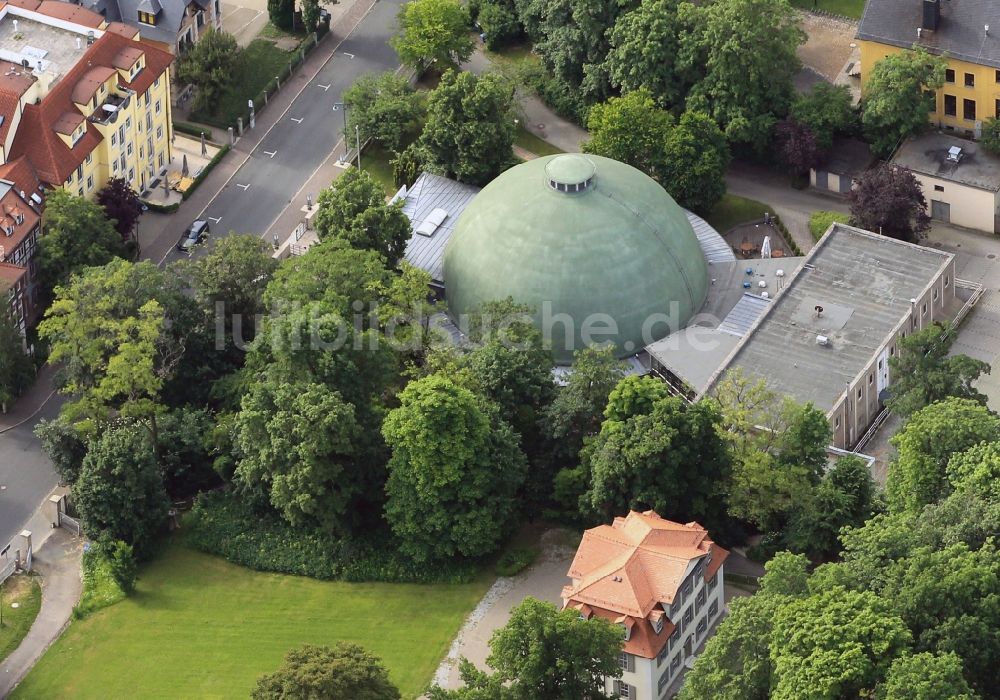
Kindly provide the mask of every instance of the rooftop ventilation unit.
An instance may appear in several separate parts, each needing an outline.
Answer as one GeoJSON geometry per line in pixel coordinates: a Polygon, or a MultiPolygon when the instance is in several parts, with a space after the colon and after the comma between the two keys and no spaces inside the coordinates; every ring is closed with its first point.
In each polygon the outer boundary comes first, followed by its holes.
{"type": "Polygon", "coordinates": [[[828,346],[830,341],[828,337],[824,335],[816,335],[816,341],[817,345],[824,346],[828,346]]]}
{"type": "Polygon", "coordinates": [[[948,153],[946,160],[952,163],[959,163],[963,156],[963,151],[961,147],[953,146],[949,148],[948,153]]]}
{"type": "Polygon", "coordinates": [[[415,231],[418,234],[427,237],[432,237],[441,224],[447,219],[448,215],[447,211],[441,208],[435,208],[415,231]]]}

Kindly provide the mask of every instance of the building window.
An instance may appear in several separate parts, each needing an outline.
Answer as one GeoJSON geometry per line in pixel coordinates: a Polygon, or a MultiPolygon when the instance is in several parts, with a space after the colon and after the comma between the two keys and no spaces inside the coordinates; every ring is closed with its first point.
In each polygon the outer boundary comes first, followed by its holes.
{"type": "Polygon", "coordinates": [[[158,114],[161,112],[161,102],[162,101],[158,100],[155,103],[155,113],[158,114]]]}
{"type": "Polygon", "coordinates": [[[1000,119],[1000,99],[996,99],[998,100],[995,100],[995,117],[999,119],[1000,119]]]}
{"type": "Polygon", "coordinates": [[[162,139],[163,133],[163,128],[162,126],[158,126],[156,130],[156,136],[157,140],[162,139]]]}
{"type": "Polygon", "coordinates": [[[712,604],[709,607],[708,611],[708,615],[709,619],[714,618],[718,611],[718,600],[713,600],[712,604]]]}
{"type": "Polygon", "coordinates": [[[144,150],[143,146],[140,146],[139,149],[139,158],[141,161],[144,157],[144,150]]]}
{"type": "Polygon", "coordinates": [[[944,115],[953,117],[957,115],[957,96],[945,94],[944,97],[944,115]]]}
{"type": "Polygon", "coordinates": [[[714,589],[718,582],[718,570],[713,575],[707,582],[707,589],[710,591],[714,589]]]}
{"type": "Polygon", "coordinates": [[[662,695],[664,689],[670,681],[670,676],[671,672],[670,668],[666,668],[661,675],[658,684],[658,693],[662,695]]]}
{"type": "Polygon", "coordinates": [[[127,167],[126,162],[126,157],[123,155],[120,160],[120,168],[124,174],[127,167]]]}
{"type": "Polygon", "coordinates": [[[685,627],[693,620],[693,609],[690,607],[688,607],[683,616],[683,623],[685,627]]]}
{"type": "Polygon", "coordinates": [[[692,593],[693,589],[693,578],[689,577],[684,584],[682,588],[683,595],[686,597],[692,593]]]}
{"type": "Polygon", "coordinates": [[[83,168],[82,164],[78,166],[77,165],[76,173],[76,177],[79,179],[83,177],[83,168]]]}
{"type": "Polygon", "coordinates": [[[125,126],[126,130],[130,130],[132,125],[131,121],[131,117],[127,117],[126,119],[125,126]]]}
{"type": "Polygon", "coordinates": [[[146,12],[140,10],[138,13],[138,21],[145,24],[150,25],[156,25],[156,18],[154,14],[146,12]]]}
{"type": "Polygon", "coordinates": [[[111,137],[111,146],[114,147],[117,145],[117,134],[116,132],[112,132],[111,137]]]}
{"type": "Polygon", "coordinates": [[[130,141],[127,145],[127,156],[131,156],[133,152],[133,145],[130,141]]]}
{"type": "Polygon", "coordinates": [[[118,170],[118,163],[117,159],[113,161],[112,162],[112,172],[117,174],[118,170]]]}
{"type": "Polygon", "coordinates": [[[927,310],[927,305],[925,302],[922,306],[922,309],[921,316],[926,316],[927,310]]]}
{"type": "Polygon", "coordinates": [[[164,164],[164,156],[162,152],[158,155],[158,164],[161,168],[164,164]]]}
{"type": "Polygon", "coordinates": [[[834,425],[835,429],[839,429],[840,425],[840,419],[839,417],[835,419],[835,421],[834,425]]]}
{"type": "Polygon", "coordinates": [[[134,169],[130,168],[128,172],[128,182],[131,183],[134,179],[134,169]]]}
{"type": "Polygon", "coordinates": [[[119,128],[118,135],[119,141],[124,144],[126,139],[125,136],[125,126],[123,125],[119,128]]]}
{"type": "Polygon", "coordinates": [[[88,153],[85,159],[85,163],[90,164],[92,161],[92,152],[88,153]]]}
{"type": "Polygon", "coordinates": [[[623,671],[630,672],[635,672],[635,656],[626,652],[621,652],[619,655],[619,666],[623,671]]]}
{"type": "Polygon", "coordinates": [[[678,654],[671,660],[670,669],[672,672],[677,670],[676,669],[680,666],[681,662],[681,654],[678,654]]]}
{"type": "Polygon", "coordinates": [[[945,191],[944,190],[944,186],[942,185],[934,185],[934,191],[941,192],[945,191]]]}
{"type": "Polygon", "coordinates": [[[862,390],[860,387],[857,391],[857,400],[860,401],[862,397],[862,390]]]}
{"type": "Polygon", "coordinates": [[[952,69],[946,69],[945,82],[948,83],[955,83],[955,71],[952,69]]]}
{"type": "Polygon", "coordinates": [[[81,186],[78,190],[78,196],[82,198],[84,195],[84,190],[81,186]]]}
{"type": "Polygon", "coordinates": [[[975,87],[975,78],[974,74],[970,73],[964,73],[964,83],[966,87],[975,87]]]}
{"type": "Polygon", "coordinates": [[[973,121],[976,120],[976,101],[969,99],[963,99],[963,116],[965,120],[973,121]]]}
{"type": "Polygon", "coordinates": [[[94,183],[93,177],[92,175],[87,177],[87,190],[89,191],[93,189],[94,183]]]}
{"type": "Polygon", "coordinates": [[[707,620],[703,617],[699,622],[696,628],[696,639],[701,639],[705,633],[707,629],[707,620]]]}
{"type": "Polygon", "coordinates": [[[664,644],[661,650],[657,655],[656,660],[657,667],[660,667],[667,657],[669,648],[667,644],[664,644]]]}
{"type": "Polygon", "coordinates": [[[670,650],[673,651],[676,647],[679,642],[681,636],[681,632],[680,627],[675,627],[675,628],[669,639],[670,650]]]}
{"type": "Polygon", "coordinates": [[[152,114],[149,112],[147,112],[146,117],[146,123],[147,131],[152,131],[152,114]]]}
{"type": "Polygon", "coordinates": [[[869,385],[873,384],[874,378],[874,374],[872,373],[870,373],[868,379],[868,383],[869,385]]]}
{"type": "Polygon", "coordinates": [[[698,593],[695,600],[695,612],[700,613],[701,609],[704,605],[706,600],[706,592],[705,588],[701,588],[698,593]]]}
{"type": "Polygon", "coordinates": [[[630,690],[632,687],[620,680],[616,679],[614,685],[614,690],[618,697],[625,699],[631,698],[632,696],[630,690]]]}
{"type": "Polygon", "coordinates": [[[936,301],[937,301],[939,297],[939,293],[937,289],[934,289],[933,294],[933,300],[936,301]]]}
{"type": "Polygon", "coordinates": [[[949,284],[949,277],[947,276],[945,276],[944,281],[944,287],[947,288],[948,288],[949,284]]]}
{"type": "Polygon", "coordinates": [[[154,81],[153,85],[154,87],[158,87],[160,82],[160,78],[158,76],[154,81]]]}

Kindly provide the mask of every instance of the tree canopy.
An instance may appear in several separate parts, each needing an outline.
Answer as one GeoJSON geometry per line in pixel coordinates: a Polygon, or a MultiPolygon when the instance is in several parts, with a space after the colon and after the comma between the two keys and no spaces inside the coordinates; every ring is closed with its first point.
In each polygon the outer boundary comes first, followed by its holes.
{"type": "MultiPolygon", "coordinates": [[[[484,185],[513,163],[512,145],[514,140],[513,87],[500,74],[490,73],[478,76],[468,72],[447,71],[442,77],[438,87],[430,94],[426,123],[418,143],[423,154],[426,168],[435,173],[474,185],[484,185]]],[[[403,8],[414,6],[411,2],[403,8]]]]}
{"type": "Polygon", "coordinates": [[[343,94],[343,100],[348,106],[345,138],[353,140],[357,129],[362,141],[372,139],[394,152],[400,149],[408,133],[414,129],[423,112],[420,97],[406,78],[391,72],[376,74],[366,74],[356,80],[343,94]]]}
{"type": "Polygon", "coordinates": [[[401,6],[397,18],[399,32],[389,41],[397,52],[401,61],[419,72],[433,65],[440,71],[456,66],[467,60],[473,53],[473,43],[469,35],[470,21],[468,11],[459,0],[414,0],[401,6]]]}
{"type": "Polygon", "coordinates": [[[112,177],[108,182],[97,194],[96,201],[104,210],[105,214],[114,224],[123,241],[127,241],[131,238],[142,211],[143,206],[138,195],[124,179],[119,177],[112,177]]]}
{"type": "Polygon", "coordinates": [[[913,173],[905,167],[885,163],[863,173],[858,179],[856,187],[848,194],[851,213],[851,224],[861,228],[894,238],[911,242],[918,242],[930,228],[930,217],[927,212],[927,203],[919,183],[913,173]]]}
{"type": "Polygon", "coordinates": [[[919,49],[888,54],[871,67],[862,102],[862,123],[876,154],[886,159],[904,139],[929,127],[929,114],[935,110],[935,91],[943,87],[947,60],[942,56],[933,55],[919,49]]]}
{"type": "Polygon", "coordinates": [[[25,340],[8,310],[0,310],[0,411],[5,413],[13,400],[29,387],[34,377],[34,363],[25,350],[25,340]]]}
{"type": "Polygon", "coordinates": [[[618,97],[613,97],[604,103],[595,104],[588,112],[587,127],[591,138],[581,146],[584,152],[608,157],[636,167],[652,177],[658,177],[663,164],[665,144],[674,124],[673,116],[658,106],[648,91],[640,89],[618,97]]]}
{"type": "Polygon", "coordinates": [[[397,700],[401,697],[399,691],[392,683],[387,672],[380,659],[357,645],[339,641],[333,648],[308,644],[288,652],[281,667],[259,679],[251,694],[252,700],[316,700],[320,698],[353,698],[357,700],[397,700]]]}
{"type": "Polygon", "coordinates": [[[852,98],[849,88],[845,85],[833,85],[824,81],[819,81],[808,92],[797,97],[791,106],[790,117],[810,128],[816,137],[818,146],[826,151],[832,147],[835,137],[849,132],[855,125],[856,117],[852,103],[852,98]]]}
{"type": "Polygon", "coordinates": [[[400,406],[388,413],[382,427],[383,435],[392,452],[388,467],[386,518],[399,539],[401,550],[420,562],[458,555],[472,557],[490,553],[498,546],[517,507],[515,496],[525,477],[525,462],[512,429],[482,400],[442,376],[429,376],[409,383],[399,395],[400,406]]]}
{"type": "MultiPolygon", "coordinates": [[[[210,29],[200,37],[198,42],[189,47],[181,55],[176,64],[177,77],[180,81],[194,85],[197,89],[193,104],[195,111],[210,108],[215,104],[231,82],[233,73],[244,59],[241,49],[233,35],[221,30],[210,29]]],[[[274,5],[277,12],[270,12],[271,21],[278,27],[288,29],[291,25],[291,11],[292,3],[269,0],[269,11],[274,5]]]]}

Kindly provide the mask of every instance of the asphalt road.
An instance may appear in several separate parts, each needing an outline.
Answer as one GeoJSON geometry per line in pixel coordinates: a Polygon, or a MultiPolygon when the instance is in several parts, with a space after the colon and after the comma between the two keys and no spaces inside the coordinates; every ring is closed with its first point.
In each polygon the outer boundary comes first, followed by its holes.
{"type": "MultiPolygon", "coordinates": [[[[318,73],[251,153],[250,157],[198,217],[210,220],[213,239],[232,232],[263,234],[326,158],[340,147],[344,122],[342,111],[333,112],[333,104],[342,101],[342,93],[359,77],[367,73],[394,70],[400,65],[396,52],[388,43],[395,27],[397,14],[403,0],[379,0],[350,35],[341,44],[337,52],[318,73]]],[[[173,249],[166,258],[166,262],[188,256],[173,249]]],[[[188,222],[179,222],[177,235],[188,222]]],[[[193,255],[204,254],[203,247],[193,255]]]]}
{"type": "Polygon", "coordinates": [[[51,419],[58,415],[62,402],[59,397],[52,397],[37,415],[23,424],[0,435],[0,548],[4,547],[25,525],[42,502],[57,484],[58,479],[48,458],[44,453],[38,440],[33,434],[34,425],[43,418],[51,419]]]}

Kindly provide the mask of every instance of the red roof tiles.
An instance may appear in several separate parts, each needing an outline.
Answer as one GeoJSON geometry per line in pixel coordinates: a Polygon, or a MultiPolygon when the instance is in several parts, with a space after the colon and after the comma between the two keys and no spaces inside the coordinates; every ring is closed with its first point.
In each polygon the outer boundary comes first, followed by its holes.
{"type": "Polygon", "coordinates": [[[99,28],[105,23],[104,17],[98,13],[75,4],[58,0],[43,0],[36,9],[40,13],[58,19],[75,23],[86,27],[99,28]]]}

